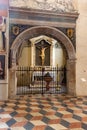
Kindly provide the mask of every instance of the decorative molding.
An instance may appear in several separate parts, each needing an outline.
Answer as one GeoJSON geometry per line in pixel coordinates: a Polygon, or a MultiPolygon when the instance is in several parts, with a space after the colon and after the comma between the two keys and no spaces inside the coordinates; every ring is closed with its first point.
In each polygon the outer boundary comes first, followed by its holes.
{"type": "Polygon", "coordinates": [[[73,4],[73,1],[71,0],[21,0],[21,3],[20,0],[10,0],[10,6],[15,7],[27,8],[34,9],[46,10],[60,12],[77,12],[73,4]]]}

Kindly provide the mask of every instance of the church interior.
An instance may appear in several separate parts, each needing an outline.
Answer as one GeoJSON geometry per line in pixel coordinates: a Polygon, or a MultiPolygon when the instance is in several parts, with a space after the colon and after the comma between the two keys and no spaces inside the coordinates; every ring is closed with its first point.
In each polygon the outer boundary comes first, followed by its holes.
{"type": "Polygon", "coordinates": [[[87,130],[87,55],[86,51],[87,45],[86,46],[87,36],[87,29],[86,25],[87,21],[87,0],[80,1],[82,0],[0,0],[0,129],[3,130],[53,130],[87,130]]]}

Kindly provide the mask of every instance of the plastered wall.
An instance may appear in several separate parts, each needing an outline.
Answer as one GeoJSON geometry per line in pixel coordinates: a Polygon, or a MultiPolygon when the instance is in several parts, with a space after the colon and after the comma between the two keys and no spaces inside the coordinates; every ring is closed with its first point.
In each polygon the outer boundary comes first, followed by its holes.
{"type": "Polygon", "coordinates": [[[87,0],[78,0],[78,7],[79,17],[77,21],[76,34],[76,58],[77,56],[76,65],[76,91],[77,95],[87,95],[87,0]]]}

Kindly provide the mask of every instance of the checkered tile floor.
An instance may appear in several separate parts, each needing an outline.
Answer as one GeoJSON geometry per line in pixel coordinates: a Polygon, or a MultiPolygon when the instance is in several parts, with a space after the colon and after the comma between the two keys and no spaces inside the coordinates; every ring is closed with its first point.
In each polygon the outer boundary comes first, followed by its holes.
{"type": "Polygon", "coordinates": [[[17,98],[6,100],[8,101],[0,101],[0,130],[87,130],[87,97],[74,97],[62,95],[53,95],[47,94],[49,95],[37,95],[19,96],[15,97],[17,98]]]}

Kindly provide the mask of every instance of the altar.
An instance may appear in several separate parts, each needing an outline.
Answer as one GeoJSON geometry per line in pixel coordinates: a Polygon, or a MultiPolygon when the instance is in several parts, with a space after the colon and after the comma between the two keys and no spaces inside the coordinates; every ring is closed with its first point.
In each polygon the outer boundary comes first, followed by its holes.
{"type": "Polygon", "coordinates": [[[57,72],[55,71],[49,71],[45,70],[47,71],[42,72],[44,71],[34,71],[32,75],[32,81],[38,81],[42,80],[43,76],[44,78],[45,76],[48,72],[53,81],[56,81],[57,77],[57,72]]]}

